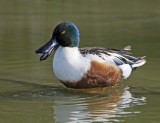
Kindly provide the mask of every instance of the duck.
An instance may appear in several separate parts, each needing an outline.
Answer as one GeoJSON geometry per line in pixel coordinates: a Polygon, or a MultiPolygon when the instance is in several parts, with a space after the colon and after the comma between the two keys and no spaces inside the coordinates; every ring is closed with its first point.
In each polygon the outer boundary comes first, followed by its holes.
{"type": "Polygon", "coordinates": [[[53,71],[56,78],[68,88],[81,89],[93,88],[104,87],[114,86],[118,82],[128,78],[132,73],[134,71],[139,67],[145,64],[146,63],[145,56],[141,57],[136,57],[131,55],[131,46],[129,45],[121,49],[109,48],[95,47],[91,47],[79,48],[80,38],[80,34],[79,30],[76,25],[72,22],[68,21],[64,21],[57,25],[54,29],[50,41],[45,44],[35,51],[36,54],[42,54],[41,58],[40,56],[40,61],[43,61],[49,58],[50,55],[55,52],[53,60],[53,71]]]}

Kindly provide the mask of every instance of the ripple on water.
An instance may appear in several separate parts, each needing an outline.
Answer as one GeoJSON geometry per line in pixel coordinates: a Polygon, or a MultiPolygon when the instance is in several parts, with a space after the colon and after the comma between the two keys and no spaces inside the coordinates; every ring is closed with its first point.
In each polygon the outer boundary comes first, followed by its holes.
{"type": "Polygon", "coordinates": [[[137,110],[132,110],[131,106],[132,107],[146,104],[146,98],[144,97],[140,97],[138,98],[133,96],[130,91],[129,87],[122,88],[120,87],[116,87],[112,88],[106,88],[98,90],[97,89],[85,90],[77,90],[62,88],[49,88],[51,89],[36,92],[28,93],[24,93],[16,95],[14,96],[17,98],[23,98],[44,99],[48,99],[53,101],[53,106],[52,106],[54,114],[53,113],[56,122],[69,122],[67,123],[76,122],[118,122],[123,121],[123,117],[129,116],[130,115],[134,115],[141,112],[137,110]]]}

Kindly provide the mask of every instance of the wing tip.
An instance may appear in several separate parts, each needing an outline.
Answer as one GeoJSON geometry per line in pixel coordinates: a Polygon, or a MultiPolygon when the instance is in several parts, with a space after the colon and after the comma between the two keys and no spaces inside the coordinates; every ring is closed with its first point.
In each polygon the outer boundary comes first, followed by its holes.
{"type": "Polygon", "coordinates": [[[132,49],[131,45],[128,45],[124,47],[123,50],[127,51],[131,51],[132,50],[131,47],[132,49]]]}
{"type": "Polygon", "coordinates": [[[146,60],[145,59],[141,59],[139,60],[132,65],[133,68],[136,68],[142,66],[146,63],[146,60]]]}

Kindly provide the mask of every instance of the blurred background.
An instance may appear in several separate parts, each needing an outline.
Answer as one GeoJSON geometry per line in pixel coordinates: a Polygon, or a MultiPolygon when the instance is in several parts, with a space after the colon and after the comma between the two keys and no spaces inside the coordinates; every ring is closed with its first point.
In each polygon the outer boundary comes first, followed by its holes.
{"type": "Polygon", "coordinates": [[[29,123],[52,123],[57,122],[61,123],[72,122],[114,122],[139,123],[143,122],[150,123],[159,123],[160,106],[159,108],[160,101],[159,97],[160,91],[160,50],[160,0],[84,0],[16,0],[12,1],[2,0],[0,2],[0,85],[0,123],[29,123]],[[80,47],[93,47],[122,48],[127,45],[132,45],[132,51],[134,56],[147,56],[147,63],[142,67],[136,70],[130,78],[112,88],[81,90],[76,90],[68,89],[61,84],[54,76],[52,70],[52,66],[53,54],[47,61],[39,62],[39,55],[36,55],[34,51],[49,40],[52,34],[54,27],[59,23],[65,21],[72,21],[79,27],[81,37],[80,47]]]}

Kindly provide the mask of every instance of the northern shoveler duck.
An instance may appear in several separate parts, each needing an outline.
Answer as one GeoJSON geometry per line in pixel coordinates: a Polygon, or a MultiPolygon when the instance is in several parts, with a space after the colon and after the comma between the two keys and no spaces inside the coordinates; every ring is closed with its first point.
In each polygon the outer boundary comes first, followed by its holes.
{"type": "Polygon", "coordinates": [[[145,64],[146,60],[142,57],[135,57],[130,55],[131,46],[127,46],[124,48],[119,50],[115,49],[100,48],[96,47],[92,48],[78,48],[80,40],[80,34],[78,29],[74,23],[70,22],[63,22],[56,26],[54,30],[51,38],[49,42],[35,51],[37,55],[37,53],[39,53],[43,54],[40,59],[40,61],[46,60],[51,54],[52,52],[56,50],[53,61],[53,67],[54,73],[58,80],[59,80],[66,86],[70,88],[88,88],[103,87],[112,86],[116,83],[122,79],[125,79],[129,77],[132,72],[133,71],[138,67],[139,67],[145,64]]]}

